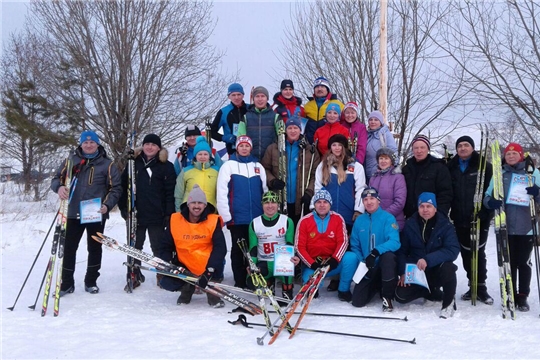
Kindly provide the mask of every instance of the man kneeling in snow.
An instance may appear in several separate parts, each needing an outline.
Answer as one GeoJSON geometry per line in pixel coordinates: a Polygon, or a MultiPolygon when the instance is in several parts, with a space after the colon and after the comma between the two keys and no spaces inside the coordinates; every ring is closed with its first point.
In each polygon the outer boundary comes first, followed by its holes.
{"type": "MultiPolygon", "coordinates": [[[[162,240],[160,248],[160,257],[166,261],[170,261],[186,268],[200,278],[197,285],[204,289],[216,269],[223,267],[226,251],[225,238],[222,229],[222,218],[214,213],[213,205],[207,203],[206,195],[196,183],[185,202],[181,206],[181,211],[171,215],[170,224],[162,240]],[[173,260],[173,252],[176,252],[176,256],[173,260]]],[[[189,304],[196,286],[175,277],[164,276],[160,283],[161,287],[170,291],[181,291],[177,304],[189,304]]],[[[208,304],[217,308],[224,306],[223,300],[215,296],[208,294],[208,304]]]]}

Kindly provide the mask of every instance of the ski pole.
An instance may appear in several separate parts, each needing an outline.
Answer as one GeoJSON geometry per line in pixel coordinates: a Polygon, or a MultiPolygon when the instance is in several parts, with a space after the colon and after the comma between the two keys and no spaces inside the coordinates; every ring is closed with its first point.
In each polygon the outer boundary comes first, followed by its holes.
{"type": "MultiPolygon", "coordinates": [[[[540,260],[539,247],[537,243],[538,239],[537,223],[536,218],[536,212],[535,199],[531,194],[530,198],[529,205],[531,217],[531,221],[533,242],[533,246],[535,257],[535,265],[537,284],[539,298],[540,300],[540,260]]],[[[526,159],[526,169],[528,176],[528,184],[530,188],[534,185],[533,181],[534,165],[530,155],[526,159]]]]}
{"type": "MultiPolygon", "coordinates": [[[[366,335],[330,331],[314,329],[304,328],[299,328],[296,330],[302,330],[300,331],[319,333],[337,335],[355,337],[366,338],[370,339],[390,341],[399,342],[404,342],[414,344],[416,344],[416,339],[409,340],[393,338],[382,337],[366,335]]],[[[253,323],[247,322],[246,316],[241,314],[236,321],[229,321],[227,322],[233,325],[237,325],[240,324],[245,327],[250,328],[254,326],[266,326],[265,324],[253,323]]],[[[278,327],[275,324],[274,327],[278,327]]]]}
{"type": "MultiPolygon", "coordinates": [[[[56,221],[58,215],[58,211],[57,211],[55,216],[45,237],[38,251],[27,275],[22,285],[13,305],[12,306],[7,308],[8,310],[13,311],[20,296],[31,273],[43,248],[50,233],[56,221]]],[[[43,282],[42,280],[42,284],[43,286],[43,282]]],[[[40,290],[41,292],[41,288],[40,286],[40,290]]]]}
{"type": "MultiPolygon", "coordinates": [[[[307,312],[304,314],[314,316],[339,317],[353,318],[372,319],[391,320],[408,321],[407,317],[402,318],[394,317],[372,316],[363,315],[343,314],[320,313],[319,313],[307,312]]],[[[273,311],[268,311],[271,313],[276,313],[273,311]]],[[[299,312],[295,312],[295,314],[300,314],[299,312]]]]}

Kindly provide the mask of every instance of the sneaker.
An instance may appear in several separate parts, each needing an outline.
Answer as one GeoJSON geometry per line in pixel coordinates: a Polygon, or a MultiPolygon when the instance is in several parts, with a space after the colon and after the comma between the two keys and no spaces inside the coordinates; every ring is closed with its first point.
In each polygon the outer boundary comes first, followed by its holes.
{"type": "Polygon", "coordinates": [[[339,280],[333,279],[330,282],[330,283],[327,288],[327,291],[332,292],[337,291],[339,286],[339,280]]]}
{"type": "Polygon", "coordinates": [[[338,291],[338,299],[345,302],[351,302],[352,300],[352,293],[349,291],[351,290],[349,290],[342,292],[343,291],[338,291]]]}
{"type": "Polygon", "coordinates": [[[519,311],[524,312],[528,312],[530,309],[530,307],[527,300],[527,295],[523,294],[518,294],[517,296],[516,303],[516,307],[519,311]]]}
{"type": "Polygon", "coordinates": [[[477,299],[488,305],[493,305],[494,301],[494,300],[489,294],[487,291],[487,288],[483,287],[485,288],[479,288],[478,290],[477,299]]]}
{"type": "Polygon", "coordinates": [[[59,296],[61,297],[67,294],[73,293],[75,289],[75,286],[73,285],[70,286],[64,289],[64,286],[62,286],[60,292],[59,291],[59,296]]]}
{"type": "Polygon", "coordinates": [[[382,297],[382,306],[383,312],[391,312],[393,311],[393,307],[392,300],[389,298],[382,297]]]}
{"type": "Polygon", "coordinates": [[[182,286],[181,290],[181,294],[178,299],[177,302],[178,305],[185,304],[189,304],[191,301],[193,294],[195,290],[195,286],[191,284],[187,283],[182,286]]]}
{"type": "Polygon", "coordinates": [[[440,313],[439,318],[446,319],[447,319],[453,316],[454,313],[457,309],[457,305],[456,307],[455,299],[454,301],[446,307],[441,309],[440,313]]]}
{"type": "Polygon", "coordinates": [[[93,285],[91,286],[85,285],[85,291],[91,294],[95,294],[99,293],[99,287],[97,285],[93,285]]]}

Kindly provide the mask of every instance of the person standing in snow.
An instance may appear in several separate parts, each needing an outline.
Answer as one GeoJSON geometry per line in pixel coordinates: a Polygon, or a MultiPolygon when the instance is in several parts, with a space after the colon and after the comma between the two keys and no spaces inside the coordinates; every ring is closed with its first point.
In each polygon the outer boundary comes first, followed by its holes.
{"type": "Polygon", "coordinates": [[[340,124],[349,130],[348,138],[351,145],[350,148],[351,152],[358,162],[363,165],[365,164],[365,158],[367,142],[367,133],[366,126],[360,118],[359,116],[360,112],[358,106],[355,102],[348,102],[344,107],[341,116],[340,124]]]}
{"type": "Polygon", "coordinates": [[[76,260],[76,254],[82,235],[86,229],[87,239],[88,256],[86,273],[84,281],[85,285],[85,291],[96,295],[99,291],[97,284],[102,257],[102,244],[92,239],[92,235],[103,232],[109,213],[118,202],[121,195],[122,189],[119,170],[108,157],[104,149],[100,144],[99,136],[93,131],[87,130],[81,133],[78,148],[69,157],[72,168],[67,168],[68,161],[64,162],[51,181],[51,190],[57,193],[60,199],[69,201],[66,229],[66,234],[60,296],[75,292],[74,276],[76,260]],[[102,216],[101,222],[81,223],[81,213],[80,209],[82,201],[97,198],[102,202],[99,211],[102,216]],[[71,172],[72,179],[77,179],[76,183],[68,190],[63,183],[68,171],[71,172]]]}
{"type": "Polygon", "coordinates": [[[367,142],[365,160],[364,164],[366,173],[366,178],[368,182],[372,175],[377,169],[377,161],[376,154],[379,149],[383,147],[389,148],[397,152],[397,146],[394,138],[388,126],[386,126],[383,115],[380,111],[376,110],[370,113],[368,117],[367,142]]]}
{"type": "Polygon", "coordinates": [[[304,109],[302,105],[302,100],[300,97],[294,96],[294,86],[292,80],[282,80],[280,87],[280,92],[276,93],[273,98],[274,103],[272,106],[273,110],[282,117],[283,121],[285,122],[292,116],[297,116],[302,119],[306,118],[304,109]]]}

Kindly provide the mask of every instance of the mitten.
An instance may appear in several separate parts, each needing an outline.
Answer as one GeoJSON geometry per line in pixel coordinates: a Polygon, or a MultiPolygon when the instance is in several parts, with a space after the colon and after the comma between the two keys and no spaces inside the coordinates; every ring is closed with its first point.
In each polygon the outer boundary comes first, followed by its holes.
{"type": "Polygon", "coordinates": [[[539,189],[538,185],[534,184],[532,187],[526,187],[527,194],[534,196],[532,197],[537,197],[539,194],[540,187],[539,189]]]}
{"type": "Polygon", "coordinates": [[[497,199],[492,198],[490,199],[489,199],[487,204],[489,208],[494,210],[498,209],[502,206],[503,202],[501,200],[497,200],[497,199]]]}
{"type": "Polygon", "coordinates": [[[281,180],[276,178],[277,179],[273,179],[270,183],[270,188],[275,191],[279,191],[284,189],[285,185],[285,182],[281,180]]]}

